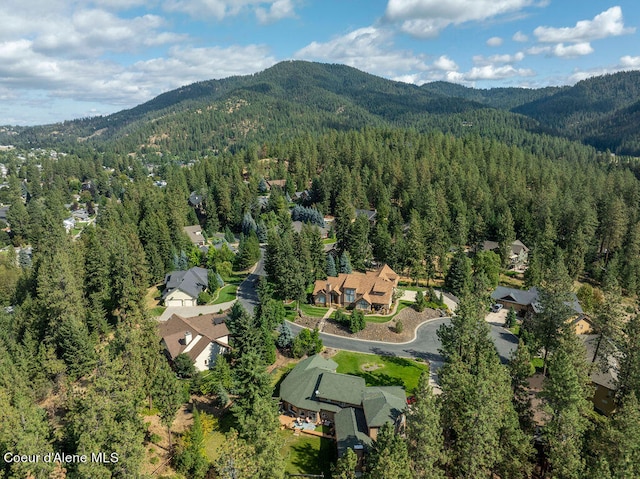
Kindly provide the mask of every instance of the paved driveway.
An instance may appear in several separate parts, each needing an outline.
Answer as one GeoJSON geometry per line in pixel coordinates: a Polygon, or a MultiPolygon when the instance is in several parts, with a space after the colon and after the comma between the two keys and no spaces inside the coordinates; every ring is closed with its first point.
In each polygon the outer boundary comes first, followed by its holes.
{"type": "Polygon", "coordinates": [[[259,300],[258,301],[257,287],[260,276],[266,276],[266,273],[264,269],[264,249],[261,247],[260,254],[260,258],[253,271],[239,286],[236,295],[238,300],[249,314],[253,315],[254,311],[258,304],[259,300]]]}

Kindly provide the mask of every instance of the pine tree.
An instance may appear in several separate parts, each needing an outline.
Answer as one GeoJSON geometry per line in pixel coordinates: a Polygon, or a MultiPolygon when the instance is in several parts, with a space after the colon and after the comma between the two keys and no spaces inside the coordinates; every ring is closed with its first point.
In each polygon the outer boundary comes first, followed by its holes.
{"type": "Polygon", "coordinates": [[[426,306],[426,302],[424,293],[420,290],[419,289],[416,293],[414,308],[416,309],[416,311],[420,312],[424,311],[424,310],[426,306]]]}
{"type": "Polygon", "coordinates": [[[351,448],[347,448],[346,452],[341,456],[331,468],[331,477],[334,479],[357,479],[356,469],[358,464],[358,459],[356,454],[351,448]]]}
{"type": "Polygon", "coordinates": [[[418,385],[414,393],[417,399],[407,413],[407,429],[406,433],[412,477],[416,479],[441,479],[445,477],[440,467],[444,462],[442,427],[440,420],[440,409],[429,383],[429,373],[423,372],[420,377],[418,385]]]}
{"type": "Polygon", "coordinates": [[[614,414],[611,420],[610,426],[609,441],[611,448],[609,455],[609,463],[613,477],[627,478],[636,477],[640,477],[640,405],[636,396],[632,391],[629,395],[623,397],[619,408],[614,414]]]}
{"type": "Polygon", "coordinates": [[[279,329],[280,333],[276,343],[279,348],[284,349],[288,349],[292,344],[294,337],[291,329],[287,323],[283,322],[279,329]]]}
{"type": "Polygon", "coordinates": [[[544,408],[550,418],[545,427],[544,434],[548,450],[548,457],[555,477],[564,479],[584,477],[585,464],[583,448],[584,435],[590,425],[586,414],[593,408],[587,398],[591,395],[587,364],[585,360],[584,348],[575,335],[567,334],[560,342],[549,362],[549,375],[545,380],[541,395],[545,401],[544,408]]]}
{"type": "Polygon", "coordinates": [[[158,408],[159,412],[160,421],[167,429],[169,440],[169,448],[172,448],[172,441],[171,426],[176,416],[178,409],[182,403],[182,396],[180,386],[175,376],[165,362],[159,369],[154,379],[152,396],[154,397],[155,406],[158,408]]]}
{"type": "Polygon", "coordinates": [[[520,339],[518,347],[512,354],[509,364],[509,372],[511,379],[511,385],[513,393],[513,401],[515,409],[518,415],[521,427],[526,431],[530,431],[533,427],[533,416],[531,406],[531,402],[528,391],[528,378],[532,376],[535,372],[535,368],[531,365],[531,357],[528,346],[520,339]]]}
{"type": "Polygon", "coordinates": [[[632,393],[635,394],[636,398],[640,397],[640,314],[633,315],[624,328],[624,334],[623,339],[620,343],[620,361],[618,377],[618,386],[617,397],[619,401],[632,393]]]}
{"type": "Polygon", "coordinates": [[[259,476],[259,466],[255,458],[256,456],[255,448],[244,440],[239,438],[236,430],[231,429],[221,447],[221,451],[214,465],[216,471],[220,479],[253,479],[259,476]]]}
{"type": "Polygon", "coordinates": [[[512,403],[512,395],[509,378],[506,369],[501,365],[494,346],[489,336],[488,326],[483,317],[483,308],[479,302],[467,297],[461,302],[458,313],[451,321],[450,326],[442,326],[437,332],[442,344],[441,352],[446,362],[439,372],[440,383],[442,388],[441,403],[442,418],[449,460],[448,473],[456,477],[481,478],[489,476],[492,471],[501,471],[501,477],[527,476],[530,466],[529,459],[532,449],[518,424],[518,418],[512,403]]]}
{"type": "Polygon", "coordinates": [[[327,276],[332,277],[337,277],[338,275],[334,258],[332,254],[327,254],[326,257],[326,272],[327,276]]]}
{"type": "Polygon", "coordinates": [[[471,262],[463,251],[459,250],[455,255],[445,277],[445,287],[457,296],[461,296],[470,291],[471,285],[471,262]]]}
{"type": "Polygon", "coordinates": [[[352,274],[352,268],[349,253],[345,251],[341,254],[340,259],[340,273],[352,274]]]}
{"type": "Polygon", "coordinates": [[[401,437],[394,432],[394,426],[390,423],[385,423],[380,429],[369,455],[367,463],[367,472],[366,477],[372,479],[384,478],[387,479],[411,479],[411,474],[409,466],[409,460],[406,443],[401,437]]]}

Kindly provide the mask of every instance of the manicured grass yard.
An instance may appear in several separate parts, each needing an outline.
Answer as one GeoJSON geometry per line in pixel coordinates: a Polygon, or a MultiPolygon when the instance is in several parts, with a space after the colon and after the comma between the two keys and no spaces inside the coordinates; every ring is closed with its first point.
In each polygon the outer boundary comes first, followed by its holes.
{"type": "Polygon", "coordinates": [[[331,358],[338,363],[337,372],[359,376],[364,378],[367,386],[389,386],[393,385],[404,386],[408,395],[412,394],[418,383],[419,377],[423,371],[428,371],[428,365],[411,359],[341,351],[331,358]],[[372,370],[366,371],[362,368],[364,365],[373,366],[372,370]]]}
{"type": "MultiPolygon", "coordinates": [[[[308,304],[300,303],[300,309],[305,316],[316,318],[322,318],[329,308],[318,307],[308,304]]],[[[291,304],[285,304],[286,319],[290,321],[295,321],[297,315],[296,306],[296,302],[292,302],[291,304]]]]}
{"type": "Polygon", "coordinates": [[[365,319],[367,322],[378,323],[385,323],[389,321],[394,318],[397,314],[405,308],[413,304],[413,302],[407,301],[399,301],[396,311],[393,315],[387,316],[375,316],[365,315],[365,319]]]}
{"type": "Polygon", "coordinates": [[[219,304],[230,301],[236,299],[236,293],[238,286],[234,284],[228,284],[223,286],[218,293],[217,299],[209,304],[219,304]]]}
{"type": "Polygon", "coordinates": [[[336,450],[336,446],[333,440],[302,434],[298,436],[294,436],[292,430],[284,430],[279,432],[285,442],[281,452],[286,464],[285,472],[288,474],[312,474],[319,475],[324,472],[325,477],[330,477],[330,469],[331,463],[335,460],[336,450]]]}
{"type": "MultiPolygon", "coordinates": [[[[279,430],[278,433],[283,444],[281,452],[286,464],[286,472],[290,474],[320,474],[324,472],[325,477],[329,477],[331,463],[335,460],[336,446],[333,440],[302,434],[294,436],[292,430],[279,430]]],[[[237,427],[232,414],[228,413],[220,418],[216,429],[205,438],[205,453],[208,459],[212,462],[218,458],[219,452],[225,440],[224,434],[229,431],[231,427],[237,427]]]]}

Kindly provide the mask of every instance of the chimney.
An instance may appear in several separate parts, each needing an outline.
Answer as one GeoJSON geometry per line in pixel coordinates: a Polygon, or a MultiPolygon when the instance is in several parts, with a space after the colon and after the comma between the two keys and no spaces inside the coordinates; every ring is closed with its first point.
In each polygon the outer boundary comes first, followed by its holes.
{"type": "Polygon", "coordinates": [[[189,344],[192,340],[192,335],[191,331],[186,331],[184,336],[185,344],[185,345],[189,345],[189,344]]]}
{"type": "Polygon", "coordinates": [[[331,284],[332,283],[328,282],[326,284],[326,305],[327,307],[331,307],[331,291],[332,289],[331,284]]]}

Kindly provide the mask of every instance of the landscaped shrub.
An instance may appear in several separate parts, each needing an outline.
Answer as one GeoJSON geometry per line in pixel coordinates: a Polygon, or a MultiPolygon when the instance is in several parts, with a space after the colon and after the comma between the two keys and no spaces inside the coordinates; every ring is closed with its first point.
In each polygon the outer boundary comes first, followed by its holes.
{"type": "Polygon", "coordinates": [[[366,328],[366,322],[363,311],[358,310],[354,310],[351,314],[349,321],[349,328],[352,334],[362,330],[366,328]]]}
{"type": "Polygon", "coordinates": [[[211,295],[206,291],[202,291],[198,296],[197,301],[199,305],[202,305],[207,304],[210,300],[211,302],[211,295]]]}
{"type": "Polygon", "coordinates": [[[414,308],[416,311],[421,312],[425,310],[426,304],[425,296],[422,291],[418,290],[416,293],[414,308]]]}
{"type": "Polygon", "coordinates": [[[404,328],[403,324],[399,319],[396,323],[395,328],[395,332],[398,334],[402,333],[404,328]]]}

